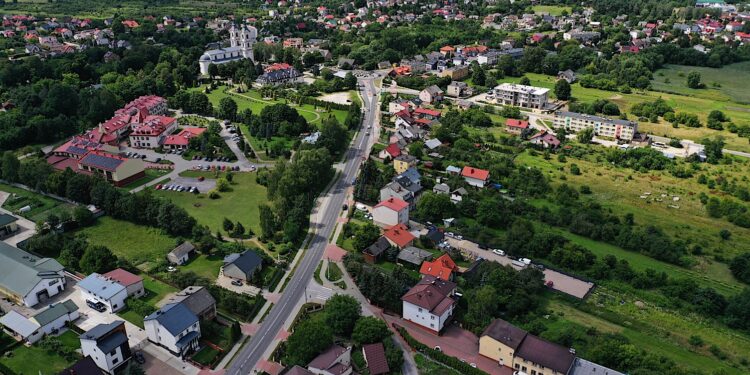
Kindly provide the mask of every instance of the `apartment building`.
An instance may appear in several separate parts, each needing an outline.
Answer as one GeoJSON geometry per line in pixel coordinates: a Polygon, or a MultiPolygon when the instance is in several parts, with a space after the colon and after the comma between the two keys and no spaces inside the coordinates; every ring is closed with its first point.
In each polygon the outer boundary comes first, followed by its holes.
{"type": "Polygon", "coordinates": [[[553,125],[556,128],[564,127],[568,130],[575,132],[588,128],[593,128],[596,135],[600,137],[631,141],[637,132],[637,123],[632,121],[602,117],[579,113],[563,111],[559,111],[555,113],[553,125]]]}
{"type": "Polygon", "coordinates": [[[498,104],[515,106],[536,109],[544,109],[548,103],[548,99],[549,89],[537,87],[508,83],[504,83],[495,87],[493,91],[493,97],[498,104]]]}

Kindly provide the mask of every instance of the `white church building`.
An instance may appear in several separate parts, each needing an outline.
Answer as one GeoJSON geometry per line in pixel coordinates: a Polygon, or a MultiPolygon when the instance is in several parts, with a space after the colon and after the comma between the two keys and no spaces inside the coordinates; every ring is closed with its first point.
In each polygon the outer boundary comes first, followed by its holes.
{"type": "Polygon", "coordinates": [[[201,75],[208,75],[209,66],[212,64],[220,64],[243,59],[253,59],[253,46],[256,41],[258,33],[256,28],[252,26],[242,25],[238,27],[233,25],[230,30],[230,47],[205,51],[199,60],[200,69],[201,75]]]}

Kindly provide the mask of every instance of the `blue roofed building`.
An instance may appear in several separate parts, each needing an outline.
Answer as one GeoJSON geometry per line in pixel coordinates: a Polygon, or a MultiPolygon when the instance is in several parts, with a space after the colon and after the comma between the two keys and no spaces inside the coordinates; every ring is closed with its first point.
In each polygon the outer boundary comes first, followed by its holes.
{"type": "Polygon", "coordinates": [[[79,336],[83,357],[90,356],[99,368],[108,374],[112,374],[132,357],[124,321],[114,321],[107,324],[100,324],[87,331],[79,336]]]}
{"type": "Polygon", "coordinates": [[[201,335],[200,323],[198,318],[184,303],[171,303],[165,305],[154,313],[144,318],[144,326],[149,341],[165,348],[173,354],[177,356],[184,357],[198,348],[201,335]]]}
{"type": "Polygon", "coordinates": [[[117,312],[125,307],[125,301],[128,296],[126,287],[115,281],[97,273],[93,273],[76,284],[85,299],[94,303],[99,302],[104,304],[109,312],[117,312]]]}

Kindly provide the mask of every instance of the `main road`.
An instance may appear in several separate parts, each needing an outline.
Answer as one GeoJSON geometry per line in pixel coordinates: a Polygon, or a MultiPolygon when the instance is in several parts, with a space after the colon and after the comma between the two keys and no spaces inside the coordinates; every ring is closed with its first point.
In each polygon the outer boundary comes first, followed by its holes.
{"type": "Polygon", "coordinates": [[[311,218],[312,237],[309,246],[280,299],[273,307],[258,330],[231,363],[224,374],[235,375],[251,374],[263,356],[286,321],[295,311],[295,307],[304,296],[306,288],[322,258],[328,239],[333,232],[347,196],[347,191],[356,175],[364,156],[368,154],[372,143],[370,134],[375,124],[380,101],[372,77],[360,78],[364,112],[364,119],[360,128],[345,155],[344,166],[339,177],[326,194],[320,198],[320,211],[311,218]]]}

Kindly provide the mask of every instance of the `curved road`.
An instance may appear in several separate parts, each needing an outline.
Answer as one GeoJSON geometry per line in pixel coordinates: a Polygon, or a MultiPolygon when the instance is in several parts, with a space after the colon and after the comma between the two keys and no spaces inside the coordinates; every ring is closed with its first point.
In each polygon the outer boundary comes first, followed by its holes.
{"type": "Polygon", "coordinates": [[[365,110],[363,123],[346,154],[344,167],[340,176],[329,191],[320,199],[319,212],[311,217],[311,226],[314,230],[309,246],[279,301],[274,305],[259,329],[228,367],[225,374],[231,375],[250,374],[258,364],[289,316],[295,312],[295,306],[304,296],[306,287],[312,278],[315,270],[322,257],[329,238],[336,226],[337,220],[347,195],[347,191],[355,177],[362,161],[362,156],[367,155],[372,144],[372,137],[367,135],[368,127],[373,127],[375,123],[375,114],[379,106],[377,92],[372,78],[363,78],[359,81],[362,85],[362,97],[365,110]]]}

